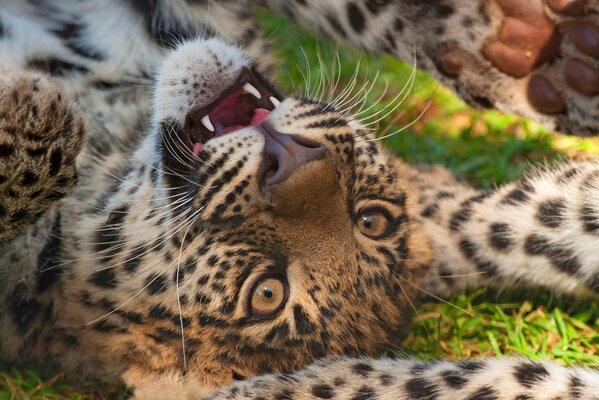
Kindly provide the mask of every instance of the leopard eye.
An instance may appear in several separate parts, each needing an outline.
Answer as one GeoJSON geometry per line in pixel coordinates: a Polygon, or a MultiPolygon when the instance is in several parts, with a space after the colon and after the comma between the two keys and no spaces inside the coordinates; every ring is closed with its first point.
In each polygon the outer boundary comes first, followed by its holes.
{"type": "Polygon", "coordinates": [[[381,208],[378,207],[374,208],[368,208],[361,211],[358,215],[356,223],[359,231],[366,236],[373,239],[380,239],[390,234],[393,228],[393,221],[389,213],[381,208]]]}
{"type": "Polygon", "coordinates": [[[286,284],[280,279],[276,277],[266,277],[266,278],[259,280],[251,292],[250,307],[250,311],[252,315],[258,318],[267,318],[273,315],[280,310],[287,300],[287,291],[286,284]]]}

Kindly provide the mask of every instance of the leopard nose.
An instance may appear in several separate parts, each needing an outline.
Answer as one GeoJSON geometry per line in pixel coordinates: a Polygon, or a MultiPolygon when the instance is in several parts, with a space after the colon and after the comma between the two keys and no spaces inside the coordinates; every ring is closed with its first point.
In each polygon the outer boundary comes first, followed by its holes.
{"type": "Polygon", "coordinates": [[[289,177],[299,168],[308,162],[323,159],[326,154],[326,148],[322,145],[312,143],[304,139],[299,136],[286,134],[277,131],[268,120],[261,124],[265,140],[265,144],[262,156],[262,162],[259,179],[263,188],[281,183],[289,177]]]}

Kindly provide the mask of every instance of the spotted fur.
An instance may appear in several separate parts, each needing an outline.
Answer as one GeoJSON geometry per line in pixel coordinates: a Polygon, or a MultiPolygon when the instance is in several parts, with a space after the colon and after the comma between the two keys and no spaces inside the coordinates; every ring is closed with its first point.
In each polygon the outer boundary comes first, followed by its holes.
{"type": "Polygon", "coordinates": [[[442,0],[430,2],[377,0],[304,0],[300,1],[262,0],[267,5],[315,30],[321,31],[337,40],[347,42],[374,52],[388,53],[426,69],[470,104],[483,108],[497,108],[508,113],[521,115],[538,121],[553,129],[576,135],[594,135],[598,134],[597,113],[599,86],[599,3],[595,0],[531,0],[524,2],[508,0],[442,0]]]}
{"type": "MultiPolygon", "coordinates": [[[[183,9],[160,3],[115,2],[98,9],[94,2],[63,1],[24,13],[22,3],[10,2],[0,11],[6,37],[0,40],[0,66],[25,71],[16,79],[3,79],[2,93],[17,93],[23,101],[0,121],[20,127],[13,135],[17,157],[0,164],[7,172],[36,161],[40,175],[58,168],[57,179],[44,179],[40,189],[65,194],[74,180],[74,154],[79,178],[73,192],[63,199],[45,195],[42,204],[22,200],[28,192],[17,183],[21,202],[47,211],[2,252],[0,290],[0,360],[13,364],[38,364],[41,369],[64,372],[70,380],[125,381],[139,399],[200,398],[217,389],[212,398],[346,398],[593,399],[599,386],[597,372],[514,359],[453,363],[370,359],[398,346],[407,329],[419,285],[443,296],[476,285],[524,284],[593,295],[597,292],[595,253],[599,220],[596,163],[571,164],[538,173],[493,192],[480,193],[457,181],[445,169],[407,166],[392,156],[350,115],[313,100],[286,95],[265,122],[270,128],[326,149],[326,157],[306,163],[285,180],[265,189],[259,178],[265,140],[262,128],[246,128],[208,142],[197,156],[183,142],[188,111],[203,108],[231,85],[243,71],[250,71],[268,86],[268,57],[252,61],[260,43],[245,36],[248,54],[220,39],[192,39],[197,33],[220,34],[235,42],[243,39],[230,34],[253,23],[235,2],[180,4],[183,9]],[[275,276],[289,288],[283,306],[266,319],[251,312],[248,300],[256,282],[265,276],[275,276]],[[384,209],[390,223],[383,237],[370,238],[357,228],[363,209],[384,209]],[[35,145],[64,153],[59,169],[51,156],[29,159],[24,125],[38,126],[35,145]],[[33,107],[47,111],[37,121],[28,117],[33,107]],[[30,70],[41,68],[55,77],[53,82],[30,70]],[[463,273],[472,278],[456,281],[450,277],[463,273]],[[36,95],[37,78],[46,92],[36,95]],[[81,119],[85,121],[86,140],[82,140],[81,119]]],[[[0,201],[9,200],[8,187],[0,201]]]]}

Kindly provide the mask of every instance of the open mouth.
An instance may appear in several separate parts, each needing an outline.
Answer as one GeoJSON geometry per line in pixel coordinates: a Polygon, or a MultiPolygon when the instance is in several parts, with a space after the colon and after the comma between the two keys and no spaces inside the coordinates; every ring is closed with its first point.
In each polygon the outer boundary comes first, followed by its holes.
{"type": "Polygon", "coordinates": [[[208,105],[191,111],[187,114],[184,129],[186,139],[192,151],[196,156],[200,154],[205,144],[215,138],[223,136],[244,128],[261,124],[280,103],[280,95],[262,78],[247,68],[243,68],[238,78],[234,84],[222,92],[220,96],[208,105]]]}

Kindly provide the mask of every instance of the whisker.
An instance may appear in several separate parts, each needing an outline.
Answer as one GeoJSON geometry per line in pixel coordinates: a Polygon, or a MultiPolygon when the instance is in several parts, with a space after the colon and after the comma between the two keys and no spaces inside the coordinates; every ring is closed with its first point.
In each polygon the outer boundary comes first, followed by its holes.
{"type": "Polygon", "coordinates": [[[403,280],[411,286],[420,291],[443,303],[453,307],[462,312],[474,318],[476,316],[475,315],[468,311],[442,298],[433,294],[418,286],[409,281],[408,279],[404,277],[399,274],[396,274],[397,277],[403,280]]]}
{"type": "Polygon", "coordinates": [[[177,264],[176,277],[176,295],[177,303],[179,314],[179,318],[181,333],[182,350],[183,362],[183,370],[186,371],[187,369],[185,342],[184,325],[183,320],[181,303],[180,296],[180,291],[179,282],[181,259],[183,251],[183,246],[185,242],[185,239],[194,221],[191,221],[185,232],[181,241],[181,245],[179,251],[179,255],[177,264]]]}
{"type": "MultiPolygon", "coordinates": [[[[157,280],[160,275],[156,274],[156,276],[152,279],[138,291],[129,298],[110,311],[99,317],[86,323],[86,326],[89,326],[113,314],[121,309],[136,298],[146,289],[153,283],[157,280]]],[[[196,214],[200,212],[198,209],[192,217],[196,214]]],[[[168,264],[171,265],[173,264],[168,264]]]]}

